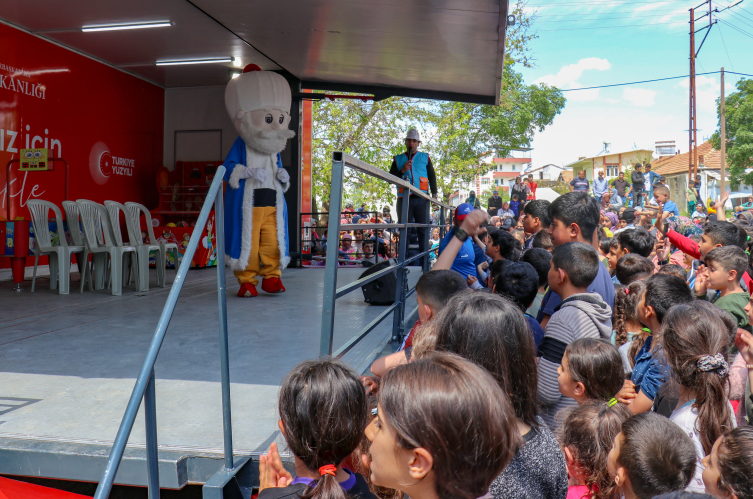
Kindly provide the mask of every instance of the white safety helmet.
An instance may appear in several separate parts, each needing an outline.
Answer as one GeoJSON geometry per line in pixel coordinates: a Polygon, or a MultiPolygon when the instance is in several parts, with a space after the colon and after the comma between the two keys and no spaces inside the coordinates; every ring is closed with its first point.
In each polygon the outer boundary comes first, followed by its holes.
{"type": "Polygon", "coordinates": [[[413,129],[408,130],[407,134],[405,138],[406,140],[409,139],[418,140],[416,141],[421,142],[419,132],[415,129],[411,128],[413,129]]]}

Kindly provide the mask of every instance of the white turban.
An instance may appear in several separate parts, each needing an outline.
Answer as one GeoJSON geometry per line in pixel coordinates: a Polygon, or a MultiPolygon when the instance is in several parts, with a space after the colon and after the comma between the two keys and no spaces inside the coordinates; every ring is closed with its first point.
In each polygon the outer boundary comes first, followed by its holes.
{"type": "Polygon", "coordinates": [[[291,91],[288,83],[282,75],[269,71],[263,71],[247,67],[242,74],[235,78],[230,80],[226,87],[225,96],[225,105],[231,120],[237,119],[239,111],[247,112],[265,109],[275,109],[286,112],[290,112],[291,102],[291,91]]]}

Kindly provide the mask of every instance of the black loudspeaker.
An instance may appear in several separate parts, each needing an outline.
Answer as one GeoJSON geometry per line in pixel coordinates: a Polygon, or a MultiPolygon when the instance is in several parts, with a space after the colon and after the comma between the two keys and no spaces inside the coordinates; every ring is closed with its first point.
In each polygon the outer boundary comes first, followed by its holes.
{"type": "MultiPolygon", "coordinates": [[[[394,303],[396,294],[396,285],[397,277],[395,271],[366,284],[361,287],[364,297],[364,301],[373,305],[390,305],[394,303]]],[[[360,279],[381,271],[385,269],[391,265],[390,260],[386,260],[370,267],[359,276],[360,279]]]]}

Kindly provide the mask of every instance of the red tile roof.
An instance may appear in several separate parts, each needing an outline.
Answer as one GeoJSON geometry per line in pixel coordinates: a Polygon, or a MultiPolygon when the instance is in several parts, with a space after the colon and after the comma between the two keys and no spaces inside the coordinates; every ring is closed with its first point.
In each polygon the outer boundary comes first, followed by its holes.
{"type": "MultiPolygon", "coordinates": [[[[661,159],[652,163],[653,170],[662,175],[672,175],[680,173],[687,173],[689,166],[689,153],[683,153],[661,159]]],[[[721,169],[721,155],[720,151],[713,149],[709,141],[701,144],[697,149],[699,166],[702,166],[708,169],[721,169]]]]}

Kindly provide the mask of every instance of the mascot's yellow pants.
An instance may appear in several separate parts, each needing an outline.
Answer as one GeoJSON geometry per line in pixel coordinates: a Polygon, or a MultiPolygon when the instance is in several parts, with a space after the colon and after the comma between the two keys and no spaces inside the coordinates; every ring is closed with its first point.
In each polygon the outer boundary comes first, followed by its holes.
{"type": "Polygon", "coordinates": [[[244,271],[234,271],[235,276],[240,284],[249,283],[256,286],[258,282],[257,276],[266,277],[281,277],[280,260],[280,254],[277,236],[276,207],[253,207],[251,250],[247,266],[244,271]]]}

